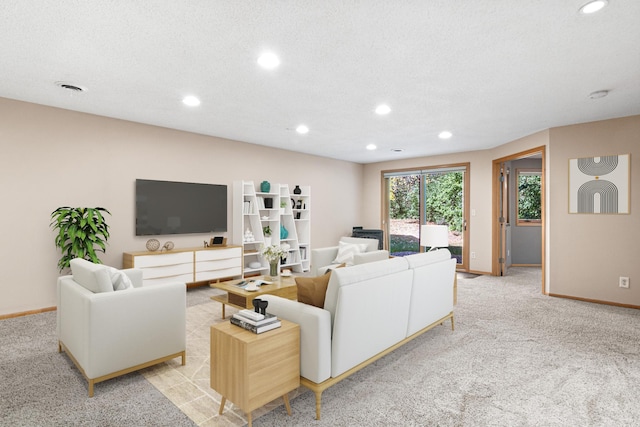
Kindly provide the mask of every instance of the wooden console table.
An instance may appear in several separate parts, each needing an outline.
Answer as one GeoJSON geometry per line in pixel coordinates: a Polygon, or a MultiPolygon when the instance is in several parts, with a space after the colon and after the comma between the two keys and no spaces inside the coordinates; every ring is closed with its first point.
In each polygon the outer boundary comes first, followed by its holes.
{"type": "Polygon", "coordinates": [[[242,246],[221,246],[206,248],[191,248],[173,249],[169,251],[152,251],[129,252],[123,253],[123,268],[140,268],[143,273],[143,285],[147,285],[177,281],[184,281],[189,286],[205,284],[215,280],[226,279],[234,277],[242,277],[242,246]]]}
{"type": "Polygon", "coordinates": [[[300,386],[300,328],[297,324],[281,319],[282,327],[260,334],[256,334],[227,322],[212,325],[210,329],[210,386],[223,396],[218,414],[223,414],[225,404],[228,399],[247,413],[248,425],[252,426],[252,411],[281,396],[282,396],[288,414],[291,415],[288,393],[300,386]]]}

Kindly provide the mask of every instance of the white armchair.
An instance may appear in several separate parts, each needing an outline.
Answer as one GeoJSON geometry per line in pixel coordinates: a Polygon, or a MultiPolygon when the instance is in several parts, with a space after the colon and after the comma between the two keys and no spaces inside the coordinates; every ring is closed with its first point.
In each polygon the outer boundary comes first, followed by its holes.
{"type": "Polygon", "coordinates": [[[87,380],[89,397],[93,396],[94,384],[178,357],[182,358],[182,365],[186,363],[186,284],[178,282],[142,287],[142,271],[137,269],[117,270],[80,259],[73,259],[71,263],[72,275],[59,277],[57,284],[57,330],[60,352],[64,350],[87,380]],[[128,286],[130,280],[131,288],[113,291],[113,283],[125,281],[128,286]]]}
{"type": "Polygon", "coordinates": [[[333,268],[343,263],[347,265],[354,265],[381,260],[389,258],[389,252],[385,250],[378,250],[378,239],[346,237],[341,237],[338,245],[330,247],[312,249],[311,254],[311,265],[316,275],[322,275],[328,270],[333,268]]]}

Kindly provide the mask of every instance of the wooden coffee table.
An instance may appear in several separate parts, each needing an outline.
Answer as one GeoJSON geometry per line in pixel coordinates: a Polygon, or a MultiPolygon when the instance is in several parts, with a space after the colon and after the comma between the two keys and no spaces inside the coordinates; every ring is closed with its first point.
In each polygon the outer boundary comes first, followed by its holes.
{"type": "Polygon", "coordinates": [[[224,306],[229,305],[238,309],[253,308],[252,300],[266,294],[275,295],[292,300],[297,300],[297,289],[295,281],[293,277],[283,277],[271,278],[267,276],[260,276],[243,279],[234,280],[215,283],[211,283],[211,287],[225,291],[225,295],[220,295],[212,296],[211,299],[222,303],[222,318],[225,319],[226,315],[224,306]],[[248,281],[257,279],[273,282],[271,285],[262,284],[257,291],[247,291],[236,285],[244,280],[248,281]]]}

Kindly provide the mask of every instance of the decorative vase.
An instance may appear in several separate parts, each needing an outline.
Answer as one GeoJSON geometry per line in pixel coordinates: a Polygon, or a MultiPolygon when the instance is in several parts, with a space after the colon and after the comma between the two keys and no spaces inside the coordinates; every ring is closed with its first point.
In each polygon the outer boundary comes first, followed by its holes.
{"type": "Polygon", "coordinates": [[[302,190],[300,189],[299,185],[296,185],[293,191],[293,193],[297,195],[300,194],[301,194],[302,190]]]}
{"type": "Polygon", "coordinates": [[[288,235],[288,230],[283,226],[285,225],[281,225],[280,232],[280,239],[282,240],[287,239],[288,235]]]}
{"type": "Polygon", "coordinates": [[[273,277],[277,277],[278,275],[278,266],[279,268],[278,260],[276,260],[269,263],[270,269],[270,276],[273,277]]]}
{"type": "Polygon", "coordinates": [[[272,241],[272,237],[270,236],[265,236],[264,238],[265,246],[271,246],[272,241]]]}
{"type": "Polygon", "coordinates": [[[268,193],[270,190],[270,183],[267,181],[263,181],[262,183],[261,181],[260,188],[261,192],[268,193]]]}
{"type": "Polygon", "coordinates": [[[159,240],[155,239],[150,239],[146,242],[146,246],[147,250],[152,251],[156,251],[160,248],[160,244],[159,240]]]}

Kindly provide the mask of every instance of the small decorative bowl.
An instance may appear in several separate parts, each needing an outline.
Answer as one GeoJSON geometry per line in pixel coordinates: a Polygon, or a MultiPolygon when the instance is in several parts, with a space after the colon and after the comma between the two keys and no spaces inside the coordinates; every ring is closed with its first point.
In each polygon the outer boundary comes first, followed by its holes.
{"type": "Polygon", "coordinates": [[[164,244],[163,248],[164,250],[169,251],[173,249],[174,247],[174,243],[172,241],[168,241],[164,244]]]}

